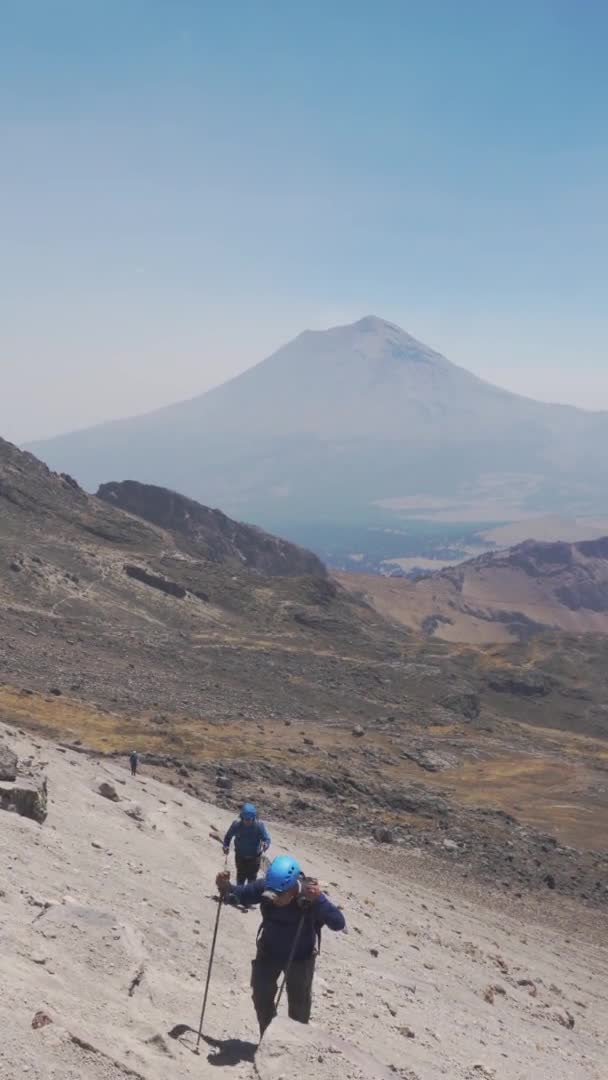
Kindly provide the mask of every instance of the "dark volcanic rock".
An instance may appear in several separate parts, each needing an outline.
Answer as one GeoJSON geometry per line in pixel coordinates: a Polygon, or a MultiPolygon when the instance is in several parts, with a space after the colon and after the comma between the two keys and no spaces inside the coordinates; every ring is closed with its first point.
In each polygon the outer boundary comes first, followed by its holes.
{"type": "Polygon", "coordinates": [[[375,841],[379,843],[392,844],[394,839],[392,830],[383,826],[378,826],[374,828],[372,835],[375,841]]]}
{"type": "Polygon", "coordinates": [[[445,615],[436,613],[428,616],[422,621],[421,630],[427,637],[432,637],[437,629],[442,625],[453,625],[453,620],[445,615]]]}
{"type": "Polygon", "coordinates": [[[113,784],[103,780],[98,787],[98,793],[103,797],[111,801],[119,801],[119,796],[113,784]]]}
{"type": "Polygon", "coordinates": [[[0,742],[0,781],[15,781],[17,774],[18,757],[11,749],[4,744],[0,742]]]}
{"type": "Polygon", "coordinates": [[[80,485],[78,483],[72,476],[64,472],[60,474],[62,479],[66,485],[76,491],[81,491],[80,485]]]}
{"type": "Polygon", "coordinates": [[[463,687],[454,690],[441,700],[440,704],[447,709],[459,713],[466,718],[472,720],[480,716],[480,699],[478,694],[470,688],[463,687]]]}
{"type": "Polygon", "coordinates": [[[295,622],[310,629],[329,632],[333,632],[347,629],[341,619],[326,615],[324,612],[317,612],[305,610],[296,610],[293,614],[293,618],[295,622]]]}
{"type": "Polygon", "coordinates": [[[553,688],[553,682],[548,676],[514,669],[501,669],[488,674],[488,686],[496,692],[518,695],[528,697],[540,697],[547,696],[553,688]]]}
{"type": "Polygon", "coordinates": [[[186,589],[177,583],[159,575],[154,574],[142,567],[131,564],[126,564],[124,568],[128,577],[135,579],[168,595],[181,599],[185,598],[186,594],[186,589]]]}
{"type": "Polygon", "coordinates": [[[572,610],[577,611],[584,609],[596,612],[608,612],[608,582],[587,581],[563,586],[557,590],[556,594],[563,604],[572,610]]]}

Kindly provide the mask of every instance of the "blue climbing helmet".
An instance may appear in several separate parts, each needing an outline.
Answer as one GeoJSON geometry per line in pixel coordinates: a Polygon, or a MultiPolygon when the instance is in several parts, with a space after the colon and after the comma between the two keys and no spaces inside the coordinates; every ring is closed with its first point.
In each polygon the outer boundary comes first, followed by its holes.
{"type": "Polygon", "coordinates": [[[251,803],[246,802],[241,808],[240,812],[240,816],[241,820],[254,820],[256,817],[256,807],[251,803]]]}
{"type": "Polygon", "coordinates": [[[273,859],[266,873],[264,883],[266,888],[271,891],[277,893],[281,893],[285,892],[294,886],[302,873],[299,865],[290,855],[279,855],[273,859]]]}

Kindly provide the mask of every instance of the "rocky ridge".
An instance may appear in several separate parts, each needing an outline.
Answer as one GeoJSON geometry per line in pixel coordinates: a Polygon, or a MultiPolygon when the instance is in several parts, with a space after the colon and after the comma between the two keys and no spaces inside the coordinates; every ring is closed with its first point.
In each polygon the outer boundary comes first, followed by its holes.
{"type": "Polygon", "coordinates": [[[131,481],[104,483],[97,492],[97,497],[110,505],[133,514],[178,536],[180,541],[193,555],[217,562],[236,560],[248,567],[270,576],[309,576],[325,578],[327,572],[320,560],[310,552],[252,526],[235,521],[216,509],[212,509],[167,489],[131,481]]]}

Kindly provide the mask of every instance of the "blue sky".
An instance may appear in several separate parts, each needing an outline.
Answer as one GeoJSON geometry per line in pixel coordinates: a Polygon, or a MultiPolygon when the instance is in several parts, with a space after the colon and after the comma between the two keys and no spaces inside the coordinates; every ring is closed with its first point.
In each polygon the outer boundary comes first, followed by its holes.
{"type": "Polygon", "coordinates": [[[526,394],[608,409],[608,77],[605,59],[608,8],[603,1],[453,2],[240,2],[223,5],[192,0],[6,0],[0,6],[0,133],[2,152],[0,219],[0,434],[22,441],[193,395],[255,362],[307,326],[322,327],[372,313],[386,317],[482,376],[526,394]]]}

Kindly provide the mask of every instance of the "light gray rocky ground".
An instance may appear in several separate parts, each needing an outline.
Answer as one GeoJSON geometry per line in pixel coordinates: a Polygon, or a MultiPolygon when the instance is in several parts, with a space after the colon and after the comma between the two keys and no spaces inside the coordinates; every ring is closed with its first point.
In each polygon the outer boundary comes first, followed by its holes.
{"type": "Polygon", "coordinates": [[[324,933],[315,986],[314,1023],[308,1030],[281,1019],[272,1026],[254,1064],[257,1029],[247,986],[259,916],[223,908],[202,1053],[194,1055],[195,1038],[189,1030],[176,1040],[167,1033],[178,1024],[197,1027],[216,906],[212,900],[214,875],[224,862],[212,832],[229,824],[225,813],[142,776],[133,781],[119,763],[98,762],[0,727],[0,738],[20,755],[48,763],[49,815],[44,826],[9,812],[0,812],[0,1077],[4,1080],[106,1080],[229,1077],[233,1080],[277,1080],[301,1074],[320,1080],[400,1077],[404,1080],[606,1080],[608,1076],[608,954],[580,924],[565,932],[452,895],[449,880],[432,888],[418,884],[416,855],[378,856],[370,848],[271,824],[274,854],[291,850],[345,910],[349,934],[324,933]],[[120,800],[115,803],[97,793],[102,780],[114,784],[120,800]]]}

